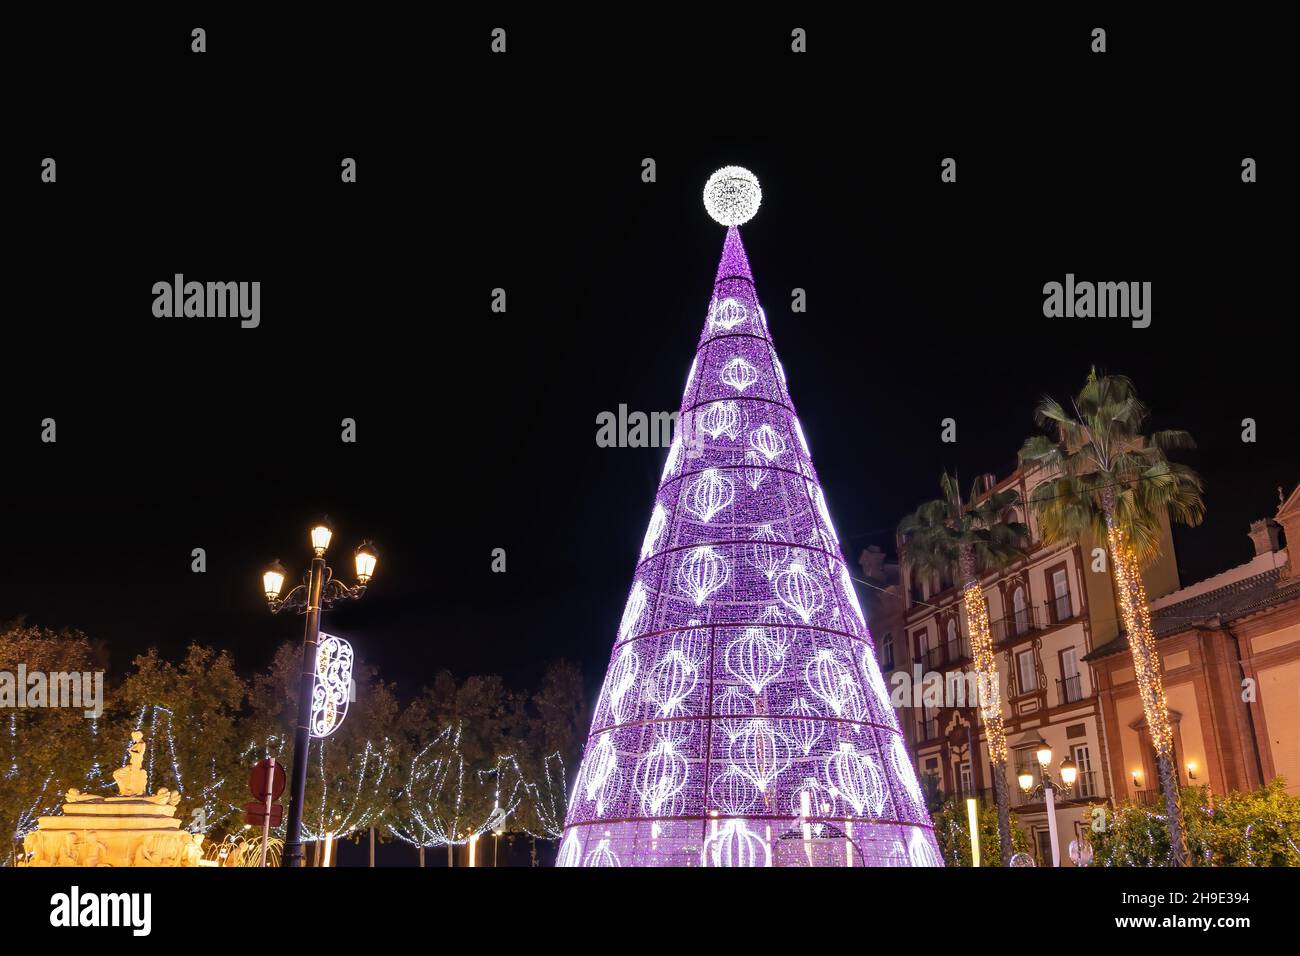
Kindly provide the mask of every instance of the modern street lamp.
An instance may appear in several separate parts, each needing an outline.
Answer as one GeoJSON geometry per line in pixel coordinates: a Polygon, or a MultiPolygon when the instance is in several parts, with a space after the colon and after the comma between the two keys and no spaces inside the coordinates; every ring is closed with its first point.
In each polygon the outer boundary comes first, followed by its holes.
{"type": "Polygon", "coordinates": [[[1036,754],[1039,765],[1040,782],[1035,785],[1032,771],[1027,766],[1018,773],[1018,782],[1026,797],[1033,798],[1041,794],[1045,800],[1051,846],[1052,866],[1059,867],[1060,863],[1055,806],[1055,795],[1058,790],[1067,795],[1077,779],[1077,766],[1068,756],[1059,767],[1060,783],[1054,782],[1051,775],[1052,749],[1045,741],[1040,741],[1036,754]]]}
{"type": "Polygon", "coordinates": [[[363,594],[374,573],[378,556],[373,544],[367,541],[356,550],[354,558],[358,584],[350,587],[334,577],[332,570],[326,565],[325,556],[333,537],[333,530],[327,518],[311,527],[310,538],[313,555],[311,565],[302,582],[281,598],[286,571],[277,560],[262,573],[263,590],[272,614],[291,609],[305,615],[302,663],[292,773],[292,786],[282,867],[299,867],[303,865],[301,831],[309,746],[313,691],[315,682],[321,611],[337,603],[358,598],[363,594]]]}

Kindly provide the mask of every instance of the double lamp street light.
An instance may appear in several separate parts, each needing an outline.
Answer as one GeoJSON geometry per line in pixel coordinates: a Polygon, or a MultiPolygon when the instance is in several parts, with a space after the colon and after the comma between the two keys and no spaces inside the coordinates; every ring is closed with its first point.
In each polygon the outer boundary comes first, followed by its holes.
{"type": "Polygon", "coordinates": [[[310,567],[302,582],[281,598],[286,571],[277,560],[263,573],[263,589],[272,614],[289,609],[305,614],[303,649],[292,772],[292,786],[282,867],[300,867],[303,863],[301,829],[308,757],[313,694],[315,682],[321,611],[337,603],[358,598],[364,593],[374,573],[378,558],[373,544],[367,541],[355,550],[356,586],[349,586],[335,578],[324,560],[334,534],[329,521],[324,519],[311,529],[310,537],[313,556],[310,567]]]}
{"type": "Polygon", "coordinates": [[[1060,766],[1060,784],[1054,782],[1049,769],[1053,756],[1051,748],[1045,741],[1040,741],[1036,754],[1039,766],[1039,783],[1035,784],[1032,771],[1027,766],[1018,773],[1019,785],[1027,797],[1032,799],[1041,793],[1045,799],[1051,845],[1052,867],[1060,866],[1055,804],[1055,794],[1059,790],[1067,797],[1077,778],[1077,765],[1067,756],[1060,766]]]}

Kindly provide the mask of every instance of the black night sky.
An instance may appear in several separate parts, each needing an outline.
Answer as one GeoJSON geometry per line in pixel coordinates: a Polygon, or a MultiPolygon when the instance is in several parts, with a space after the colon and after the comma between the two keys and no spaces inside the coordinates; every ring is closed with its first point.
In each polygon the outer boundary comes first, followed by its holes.
{"type": "Polygon", "coordinates": [[[1175,535],[1185,583],[1248,559],[1247,523],[1271,513],[1300,478],[1300,423],[1281,349],[1294,316],[1280,307],[1282,210],[1272,121],[1235,101],[1214,67],[1187,55],[1178,104],[1166,100],[1124,44],[1103,64],[1062,45],[1070,27],[1048,27],[1016,54],[953,58],[961,33],[837,43],[836,68],[804,69],[756,28],[743,82],[708,66],[709,41],[662,32],[598,54],[599,62],[661,62],[671,41],[680,75],[600,85],[607,70],[562,71],[541,27],[516,31],[517,53],[504,68],[465,54],[455,69],[477,94],[462,98],[442,61],[426,76],[404,57],[329,94],[258,64],[276,38],[243,39],[236,56],[210,57],[175,84],[158,84],[139,36],[109,79],[20,109],[25,165],[59,156],[58,192],[35,182],[17,188],[10,228],[17,236],[4,389],[1,618],[78,628],[109,643],[115,672],[152,644],[174,655],[193,639],[231,648],[246,670],[264,666],[278,642],[300,639],[299,620],[270,617],[258,589],[262,565],[278,556],[296,575],[307,562],[306,527],[321,512],[336,520],[335,568],[345,571],[353,545],[373,537],[382,556],[371,594],[326,620],[408,691],[444,667],[527,682],[553,656],[579,660],[593,688],[601,677],[662,467],[663,449],[598,449],[595,417],[604,410],[675,410],[703,319],[724,234],[699,201],[708,173],[732,162],[754,170],[765,193],[759,216],[742,230],[758,289],[849,558],[871,543],[891,548],[898,517],[934,493],[940,470],[1009,472],[1041,394],[1071,395],[1092,365],[1133,376],[1159,427],[1186,427],[1196,436],[1209,513],[1204,527],[1175,535]],[[230,319],[154,319],[150,286],[178,272],[197,280],[261,280],[262,327],[245,331],[230,319]],[[1070,272],[1084,280],[1153,282],[1153,325],[1137,330],[1121,319],[1044,319],[1041,286],[1070,272]],[[338,183],[339,157],[358,159],[358,185],[338,183]],[[1259,159],[1261,183],[1239,182],[1244,155],[1259,159]],[[958,158],[958,184],[938,182],[942,157],[958,158]],[[358,444],[338,441],[343,416],[358,420],[358,444]],[[942,418],[958,419],[958,444],[939,442],[942,418]],[[57,419],[58,444],[40,444],[40,420],[57,419]],[[493,287],[507,289],[508,313],[488,311],[493,287]],[[208,573],[190,573],[193,547],[206,548],[208,573]],[[807,290],[808,312],[790,313],[793,287],[807,290]],[[508,572],[491,573],[491,551],[506,548],[508,572]],[[642,158],[656,159],[658,182],[641,182],[642,158]],[[1245,417],[1258,421],[1258,443],[1240,441],[1245,417]]]}

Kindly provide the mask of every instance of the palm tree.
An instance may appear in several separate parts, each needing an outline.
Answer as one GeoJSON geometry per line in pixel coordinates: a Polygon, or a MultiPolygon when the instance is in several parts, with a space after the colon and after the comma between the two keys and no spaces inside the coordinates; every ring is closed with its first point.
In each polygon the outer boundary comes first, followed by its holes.
{"type": "Polygon", "coordinates": [[[1029,497],[1044,541],[1108,541],[1112,577],[1131,653],[1148,731],[1154,748],[1171,841],[1170,866],[1188,865],[1188,847],[1180,806],[1169,715],[1141,569],[1161,553],[1162,520],[1166,516],[1192,527],[1204,516],[1201,479],[1192,469],[1167,459],[1166,451],[1195,447],[1186,431],[1170,430],[1142,434],[1150,413],[1127,376],[1099,376],[1094,368],[1069,410],[1050,397],[1044,397],[1034,412],[1038,425],[1056,429],[1056,440],[1037,435],[1027,440],[1020,453],[1021,462],[1057,470],[1057,476],[1038,485],[1029,497]]]}
{"type": "Polygon", "coordinates": [[[976,480],[965,503],[955,476],[944,473],[940,482],[943,497],[923,504],[900,522],[901,555],[915,574],[938,575],[957,582],[962,588],[973,658],[979,678],[980,707],[985,723],[997,811],[1002,866],[1009,865],[1012,852],[1009,801],[1006,776],[1008,754],[988,612],[980,577],[986,572],[1000,568],[1025,555],[1021,544],[1028,539],[1028,528],[1022,523],[1005,521],[1006,512],[1020,502],[1015,489],[991,494],[983,478],[976,480]]]}

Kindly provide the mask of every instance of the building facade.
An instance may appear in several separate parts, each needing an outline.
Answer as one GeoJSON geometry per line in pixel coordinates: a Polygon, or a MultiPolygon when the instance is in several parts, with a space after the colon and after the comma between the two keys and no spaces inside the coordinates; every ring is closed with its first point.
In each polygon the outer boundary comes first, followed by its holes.
{"type": "MultiPolygon", "coordinates": [[[[983,579],[999,675],[1008,747],[1007,783],[1013,807],[1040,863],[1051,863],[1050,829],[1044,799],[1026,796],[1016,783],[1019,770],[1029,767],[1038,781],[1036,751],[1044,740],[1053,750],[1053,769],[1068,755],[1078,767],[1078,779],[1070,795],[1055,802],[1061,864],[1070,865],[1067,846],[1091,824],[1086,805],[1110,799],[1117,793],[1098,681],[1088,663],[1090,653],[1118,637],[1118,612],[1103,549],[1075,544],[1044,545],[1034,516],[1023,505],[1037,484],[1052,476],[1039,468],[1021,469],[991,485],[990,492],[1016,489],[1023,504],[1005,516],[1030,528],[1026,557],[983,579]]],[[[895,628],[892,671],[885,676],[892,691],[911,691],[899,712],[924,781],[945,795],[973,796],[992,802],[992,780],[983,725],[978,719],[968,625],[960,591],[952,581],[923,579],[904,563],[900,570],[901,621],[881,625],[895,628]]],[[[1163,556],[1144,572],[1149,595],[1163,595],[1179,587],[1168,525],[1163,556]]]]}
{"type": "MultiPolygon", "coordinates": [[[[1209,785],[1214,792],[1252,789],[1282,775],[1291,794],[1300,794],[1300,575],[1293,548],[1285,548],[1282,541],[1300,542],[1300,486],[1271,518],[1254,522],[1249,532],[1256,552],[1252,560],[1150,602],[1173,730],[1176,761],[1182,784],[1209,785]]],[[[1121,635],[1091,652],[1087,659],[1098,683],[1100,703],[1109,733],[1108,771],[1115,782],[1115,797],[1147,802],[1159,800],[1153,753],[1143,719],[1126,638],[1121,635]]]]}

